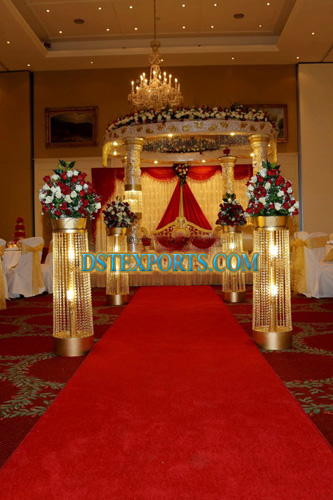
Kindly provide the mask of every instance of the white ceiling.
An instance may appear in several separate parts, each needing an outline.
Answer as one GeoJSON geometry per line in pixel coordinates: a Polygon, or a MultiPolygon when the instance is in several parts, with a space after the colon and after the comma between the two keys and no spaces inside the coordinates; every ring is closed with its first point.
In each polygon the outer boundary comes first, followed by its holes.
{"type": "MultiPolygon", "coordinates": [[[[161,53],[167,66],[187,65],[254,64],[295,64],[299,62],[333,62],[333,56],[333,0],[157,0],[157,33],[162,44],[161,53]],[[244,14],[243,19],[235,19],[234,15],[240,13],[244,14]]],[[[153,32],[153,0],[0,0],[0,70],[16,70],[29,69],[34,71],[74,69],[146,66],[153,32]],[[84,24],[75,24],[73,19],[84,19],[84,24]],[[47,49],[42,42],[50,43],[47,49]]]]}

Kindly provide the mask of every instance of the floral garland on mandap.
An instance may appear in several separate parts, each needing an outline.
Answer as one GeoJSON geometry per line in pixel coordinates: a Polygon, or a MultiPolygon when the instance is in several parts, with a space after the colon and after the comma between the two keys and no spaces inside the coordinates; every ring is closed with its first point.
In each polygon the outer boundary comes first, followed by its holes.
{"type": "Polygon", "coordinates": [[[188,107],[180,107],[175,109],[171,108],[163,108],[157,111],[153,109],[149,110],[145,109],[128,114],[126,116],[119,118],[107,126],[107,133],[122,127],[135,124],[164,123],[168,121],[199,120],[215,119],[226,120],[255,121],[271,122],[274,127],[276,123],[269,120],[268,113],[254,108],[250,108],[237,104],[233,104],[232,106],[224,108],[220,107],[214,107],[204,106],[192,108],[188,107]]]}
{"type": "Polygon", "coordinates": [[[173,169],[179,179],[181,187],[182,185],[183,187],[186,183],[187,176],[190,169],[190,164],[186,163],[182,163],[184,164],[175,164],[173,165],[173,169]]]}
{"type": "Polygon", "coordinates": [[[293,191],[291,182],[282,177],[280,173],[280,166],[268,161],[262,163],[262,169],[247,182],[248,189],[246,194],[249,198],[249,203],[246,211],[248,216],[283,216],[296,215],[299,213],[298,208],[298,203],[292,195],[293,191]]]}
{"type": "Polygon", "coordinates": [[[108,203],[105,210],[103,210],[104,218],[104,222],[107,228],[129,228],[134,221],[136,220],[137,216],[131,210],[129,203],[121,201],[117,196],[115,201],[108,203]]]}
{"type": "Polygon", "coordinates": [[[223,203],[220,205],[220,209],[218,213],[218,218],[215,224],[223,226],[226,225],[232,227],[236,225],[246,225],[246,219],[244,210],[240,204],[237,200],[234,194],[226,193],[226,197],[222,199],[223,203]]]}
{"type": "Polygon", "coordinates": [[[95,191],[90,182],[86,181],[86,173],[73,169],[75,162],[67,162],[60,160],[52,176],[45,176],[43,179],[45,183],[39,192],[39,199],[42,204],[43,209],[43,213],[48,213],[52,219],[67,218],[84,218],[89,216],[92,220],[101,208],[100,198],[95,191]]]}

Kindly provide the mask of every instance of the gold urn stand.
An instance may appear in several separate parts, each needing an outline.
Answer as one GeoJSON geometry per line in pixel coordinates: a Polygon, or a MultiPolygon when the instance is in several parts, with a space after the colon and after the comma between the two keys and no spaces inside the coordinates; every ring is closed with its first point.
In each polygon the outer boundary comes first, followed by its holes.
{"type": "MultiPolygon", "coordinates": [[[[246,294],[245,275],[242,271],[231,272],[230,270],[225,270],[222,277],[222,295],[223,301],[230,303],[240,303],[245,301],[246,294]]],[[[222,230],[222,252],[228,254],[234,253],[241,254],[243,250],[242,241],[242,233],[240,225],[230,226],[223,225],[225,226],[221,226],[222,230]]]]}
{"type": "Polygon", "coordinates": [[[53,238],[53,267],[54,271],[53,280],[53,325],[54,353],[60,356],[73,357],[86,355],[94,345],[93,321],[90,274],[81,271],[81,256],[83,252],[88,252],[88,238],[85,218],[64,218],[56,220],[52,218],[53,238]]]}
{"type": "Polygon", "coordinates": [[[290,284],[290,269],[288,216],[260,216],[253,218],[254,229],[254,252],[259,254],[259,272],[254,272],[253,295],[253,321],[252,325],[254,342],[266,350],[283,350],[292,347],[291,301],[290,284]]]}
{"type": "MultiPolygon", "coordinates": [[[[117,269],[115,271],[111,271],[109,258],[107,264],[106,302],[106,304],[110,306],[121,306],[126,305],[129,301],[130,296],[129,291],[129,278],[127,273],[120,272],[119,267],[119,262],[116,262],[117,269]]],[[[106,228],[107,240],[107,253],[127,253],[127,228],[114,227],[114,228],[106,228]]]]}

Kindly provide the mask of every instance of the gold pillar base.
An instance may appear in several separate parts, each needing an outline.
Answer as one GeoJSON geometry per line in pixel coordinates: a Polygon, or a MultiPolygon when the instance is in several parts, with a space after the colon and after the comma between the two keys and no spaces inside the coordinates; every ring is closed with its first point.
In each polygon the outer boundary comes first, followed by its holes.
{"type": "Polygon", "coordinates": [[[121,295],[122,294],[117,294],[115,295],[106,295],[106,304],[112,306],[119,306],[126,305],[129,301],[129,294],[125,294],[121,295]]]}
{"type": "Polygon", "coordinates": [[[234,303],[244,302],[245,301],[246,293],[245,291],[239,291],[233,292],[227,291],[223,291],[222,296],[222,297],[225,302],[234,303]]]}
{"type": "Polygon", "coordinates": [[[90,351],[94,344],[94,336],[92,335],[88,337],[74,338],[64,338],[54,337],[54,354],[60,356],[71,357],[84,356],[90,351]]]}
{"type": "Polygon", "coordinates": [[[280,332],[262,332],[253,330],[253,340],[261,347],[267,350],[283,350],[292,347],[292,331],[280,332]]]}

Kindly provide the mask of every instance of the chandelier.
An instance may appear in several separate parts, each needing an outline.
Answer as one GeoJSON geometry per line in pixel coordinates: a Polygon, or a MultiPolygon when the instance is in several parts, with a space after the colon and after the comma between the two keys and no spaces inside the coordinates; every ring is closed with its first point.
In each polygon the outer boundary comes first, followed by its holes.
{"type": "Polygon", "coordinates": [[[180,84],[176,78],[172,82],[172,75],[161,71],[160,65],[161,61],[159,51],[160,43],[156,38],[156,0],[154,0],[154,40],[150,43],[152,50],[149,58],[150,66],[150,70],[149,81],[145,73],[140,74],[140,79],[136,87],[134,81],[131,82],[132,87],[131,92],[128,96],[128,99],[136,110],[147,109],[152,109],[159,110],[165,107],[175,107],[183,104],[183,97],[180,91],[180,84]]]}

